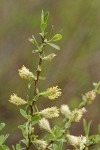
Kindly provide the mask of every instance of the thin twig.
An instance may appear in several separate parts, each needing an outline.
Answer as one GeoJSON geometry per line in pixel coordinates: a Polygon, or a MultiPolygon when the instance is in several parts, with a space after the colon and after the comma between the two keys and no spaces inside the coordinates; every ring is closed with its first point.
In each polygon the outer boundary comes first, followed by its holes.
{"type": "MultiPolygon", "coordinates": [[[[34,98],[37,94],[38,84],[39,77],[41,72],[40,69],[39,71],[37,67],[37,72],[36,79],[34,83],[34,98]]],[[[30,105],[31,116],[35,115],[33,114],[33,112],[34,114],[33,109],[35,103],[33,100],[32,105],[30,105]]],[[[40,55],[39,60],[38,66],[41,66],[42,62],[42,60],[41,56],[43,52],[44,51],[40,52],[39,53],[39,57],[40,55]]],[[[28,146],[26,150],[30,150],[29,149],[32,143],[31,142],[31,138],[29,133],[28,136],[29,141],[28,146]]],[[[46,38],[41,37],[42,39],[43,48],[45,45],[44,39],[46,38]]]]}

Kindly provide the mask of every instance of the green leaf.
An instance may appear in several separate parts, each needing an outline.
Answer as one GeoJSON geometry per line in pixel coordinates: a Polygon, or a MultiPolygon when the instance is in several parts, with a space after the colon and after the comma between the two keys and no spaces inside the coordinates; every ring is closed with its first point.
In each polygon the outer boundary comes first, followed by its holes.
{"type": "Polygon", "coordinates": [[[25,150],[27,148],[21,148],[21,144],[16,144],[16,150],[25,150]]]}
{"type": "Polygon", "coordinates": [[[100,135],[96,134],[98,135],[93,135],[89,136],[89,143],[87,144],[91,145],[94,145],[99,143],[100,141],[100,135]]]}
{"type": "Polygon", "coordinates": [[[29,95],[26,95],[26,102],[29,102],[29,95]]]}
{"type": "Polygon", "coordinates": [[[20,109],[20,112],[23,117],[29,120],[31,117],[30,115],[26,115],[28,114],[24,111],[26,110],[20,109]]]}
{"type": "Polygon", "coordinates": [[[43,22],[41,25],[42,36],[44,37],[44,33],[46,26],[45,22],[44,24],[43,22]]]}
{"type": "Polygon", "coordinates": [[[92,121],[91,121],[88,123],[87,134],[89,136],[90,129],[92,121]]]}
{"type": "Polygon", "coordinates": [[[43,9],[42,11],[41,18],[41,28],[43,38],[44,36],[44,32],[46,28],[49,15],[49,12],[44,13],[43,9]]]}
{"type": "Polygon", "coordinates": [[[0,138],[0,144],[1,146],[4,142],[4,135],[1,135],[0,138]]]}
{"type": "Polygon", "coordinates": [[[95,87],[94,91],[98,94],[100,94],[100,82],[96,83],[93,83],[94,88],[95,87]]]}
{"type": "Polygon", "coordinates": [[[85,135],[87,135],[87,123],[85,119],[83,119],[83,124],[85,135]]]}
{"type": "Polygon", "coordinates": [[[62,150],[63,146],[63,141],[62,143],[61,138],[59,142],[56,143],[58,144],[53,144],[53,150],[62,150]]]}
{"type": "Polygon", "coordinates": [[[60,50],[60,47],[58,45],[51,43],[46,43],[49,45],[54,48],[58,50],[60,50]]]}
{"type": "Polygon", "coordinates": [[[12,144],[12,149],[15,150],[15,146],[13,145],[12,144]]]}
{"type": "Polygon", "coordinates": [[[40,95],[38,89],[37,90],[37,94],[33,99],[34,102],[38,101],[40,95]]]}
{"type": "Polygon", "coordinates": [[[100,136],[100,125],[98,125],[98,132],[100,136]]]}
{"type": "Polygon", "coordinates": [[[62,39],[62,35],[60,34],[56,34],[56,36],[55,34],[51,40],[52,41],[57,41],[62,39]]]}
{"type": "Polygon", "coordinates": [[[51,30],[50,35],[50,39],[54,38],[53,37],[54,32],[54,28],[53,24],[51,30]]]}
{"type": "Polygon", "coordinates": [[[53,53],[50,54],[42,58],[42,60],[44,60],[51,61],[56,55],[53,53]]]}
{"type": "Polygon", "coordinates": [[[0,150],[10,150],[9,147],[5,145],[1,145],[0,148],[0,150]]]}
{"type": "Polygon", "coordinates": [[[21,129],[24,139],[25,137],[26,143],[27,145],[29,138],[28,140],[29,127],[29,122],[27,122],[22,125],[19,125],[18,128],[21,129]]]}
{"type": "MultiPolygon", "coordinates": [[[[21,144],[16,144],[16,149],[14,145],[12,145],[12,149],[15,150],[25,150],[27,148],[21,148],[21,144]]],[[[22,141],[22,140],[21,139],[21,141],[22,141]]]]}
{"type": "Polygon", "coordinates": [[[27,145],[26,141],[27,140],[23,139],[20,141],[25,144],[26,145],[27,145]]]}
{"type": "Polygon", "coordinates": [[[41,24],[45,23],[44,22],[44,11],[42,9],[41,18],[41,24]]]}
{"type": "Polygon", "coordinates": [[[37,47],[38,47],[38,44],[34,36],[32,34],[32,38],[29,38],[29,41],[37,47]]]}
{"type": "Polygon", "coordinates": [[[44,23],[47,25],[49,14],[49,12],[46,12],[44,15],[44,23]]]}
{"type": "Polygon", "coordinates": [[[8,137],[10,135],[6,134],[5,136],[3,135],[0,136],[0,145],[4,144],[4,143],[8,137]]]}
{"type": "Polygon", "coordinates": [[[87,123],[85,119],[83,119],[83,123],[84,131],[86,136],[89,136],[90,127],[92,122],[91,120],[87,125],[87,123]]]}
{"type": "Polygon", "coordinates": [[[98,144],[100,141],[100,135],[96,135],[95,140],[95,144],[98,144]]]}
{"type": "Polygon", "coordinates": [[[58,147],[58,145],[57,144],[53,144],[53,150],[59,150],[58,147]]]}
{"type": "Polygon", "coordinates": [[[32,53],[36,53],[40,51],[37,49],[36,50],[32,50],[32,53]]]}
{"type": "Polygon", "coordinates": [[[54,141],[54,134],[53,136],[50,132],[49,134],[46,134],[43,138],[44,141],[48,141],[46,142],[48,143],[52,141],[54,141]]]}
{"type": "Polygon", "coordinates": [[[62,133],[62,129],[58,126],[56,124],[52,130],[53,134],[54,134],[56,139],[59,139],[57,138],[61,137],[62,133]]]}
{"type": "Polygon", "coordinates": [[[23,137],[26,138],[28,133],[26,131],[24,125],[17,126],[19,127],[17,128],[21,129],[23,137]]]}
{"type": "Polygon", "coordinates": [[[5,127],[5,123],[0,123],[0,130],[1,130],[5,127]]]}
{"type": "Polygon", "coordinates": [[[16,150],[20,150],[21,149],[21,145],[20,144],[16,144],[16,150]]]}
{"type": "Polygon", "coordinates": [[[34,116],[33,118],[32,116],[31,122],[32,120],[32,125],[34,125],[38,123],[41,118],[39,117],[41,116],[34,116]]]}

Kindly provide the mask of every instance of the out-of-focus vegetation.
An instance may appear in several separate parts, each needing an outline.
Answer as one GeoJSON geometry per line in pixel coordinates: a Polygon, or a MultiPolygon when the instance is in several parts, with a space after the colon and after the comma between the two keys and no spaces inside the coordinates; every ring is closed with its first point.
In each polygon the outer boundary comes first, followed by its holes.
{"type": "MultiPolygon", "coordinates": [[[[46,84],[41,82],[39,86],[45,89],[47,86],[57,84],[63,89],[63,93],[62,98],[52,103],[44,100],[42,104],[45,108],[47,105],[51,106],[55,103],[58,107],[62,103],[69,104],[72,108],[76,106],[81,100],[81,95],[92,88],[92,83],[100,80],[100,30],[100,0],[64,0],[62,1],[58,0],[52,1],[54,0],[30,0],[26,1],[22,0],[10,0],[8,1],[4,0],[0,0],[0,86],[1,84],[0,93],[0,120],[7,123],[6,131],[11,134],[10,138],[9,143],[14,143],[21,136],[17,133],[20,131],[16,129],[17,125],[22,123],[23,121],[21,117],[19,117],[18,109],[10,104],[8,101],[11,94],[16,91],[17,94],[24,97],[28,91],[25,82],[20,79],[18,75],[18,70],[23,64],[28,67],[34,69],[38,61],[31,52],[33,48],[31,44],[27,40],[32,34],[36,35],[38,40],[40,40],[36,33],[40,30],[39,25],[40,18],[40,14],[42,9],[50,11],[50,19],[49,24],[54,24],[57,30],[63,34],[63,39],[61,43],[60,42],[61,50],[62,51],[58,52],[58,56],[51,64],[43,63],[44,73],[47,77],[46,84]]],[[[98,97],[94,103],[88,108],[88,112],[85,117],[89,120],[93,120],[92,125],[92,132],[96,132],[97,124],[100,124],[99,115],[99,109],[100,105],[98,97]]],[[[78,133],[82,134],[81,127],[83,125],[76,125],[72,128],[72,132],[77,135],[78,133]]],[[[31,95],[33,91],[27,94],[31,95]]],[[[46,47],[48,52],[50,50],[46,47]]],[[[41,104],[39,104],[41,109],[41,104]]]]}

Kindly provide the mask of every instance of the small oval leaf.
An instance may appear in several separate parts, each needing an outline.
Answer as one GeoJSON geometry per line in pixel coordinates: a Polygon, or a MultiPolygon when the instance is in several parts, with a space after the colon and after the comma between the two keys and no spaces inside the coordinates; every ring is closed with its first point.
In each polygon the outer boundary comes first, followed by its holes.
{"type": "Polygon", "coordinates": [[[20,109],[20,112],[23,117],[27,119],[30,119],[32,117],[30,115],[26,115],[28,114],[22,109],[20,109]]]}
{"type": "Polygon", "coordinates": [[[5,123],[0,123],[0,130],[1,130],[5,127],[5,123]]]}
{"type": "Polygon", "coordinates": [[[51,43],[46,43],[49,45],[58,50],[60,50],[60,47],[58,45],[51,43]]]}
{"type": "Polygon", "coordinates": [[[57,41],[62,39],[62,35],[60,34],[56,34],[56,36],[55,34],[51,40],[52,41],[57,41]]]}

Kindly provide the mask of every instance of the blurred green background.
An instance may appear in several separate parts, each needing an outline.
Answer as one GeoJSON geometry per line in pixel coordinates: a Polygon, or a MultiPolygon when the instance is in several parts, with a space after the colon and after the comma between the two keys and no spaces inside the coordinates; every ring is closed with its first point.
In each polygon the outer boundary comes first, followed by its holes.
{"type": "MultiPolygon", "coordinates": [[[[21,137],[20,131],[17,128],[18,125],[24,122],[19,113],[19,109],[15,106],[9,103],[8,101],[12,93],[16,93],[20,96],[24,98],[28,93],[31,97],[33,90],[29,92],[27,86],[27,82],[21,79],[18,75],[18,69],[23,65],[24,65],[34,71],[38,62],[38,58],[36,54],[32,54],[33,46],[27,39],[33,34],[40,42],[40,37],[38,33],[40,32],[40,18],[41,10],[49,11],[50,15],[48,25],[48,30],[50,30],[51,25],[54,25],[56,30],[55,33],[59,32],[61,29],[63,37],[62,41],[58,42],[61,48],[61,51],[54,50],[58,56],[50,63],[43,63],[43,74],[48,79],[45,81],[41,81],[40,85],[40,89],[44,90],[48,87],[55,85],[59,85],[63,92],[62,97],[55,101],[51,101],[44,99],[38,103],[39,108],[44,108],[56,105],[60,107],[61,104],[68,104],[72,108],[77,107],[81,99],[81,95],[88,91],[92,89],[92,83],[100,81],[100,0],[35,0],[27,0],[29,1],[21,0],[0,0],[0,87],[0,122],[5,122],[7,125],[5,131],[6,132],[11,134],[8,141],[9,145],[13,144],[18,141],[21,137]]],[[[88,111],[85,117],[88,120],[92,120],[91,133],[97,133],[97,126],[100,122],[99,111],[100,113],[100,106],[99,95],[92,105],[87,106],[88,111]]],[[[83,133],[82,126],[82,122],[79,124],[75,124],[72,128],[72,134],[79,135],[83,133]]],[[[51,49],[52,48],[47,47],[49,54],[51,49]]]]}

